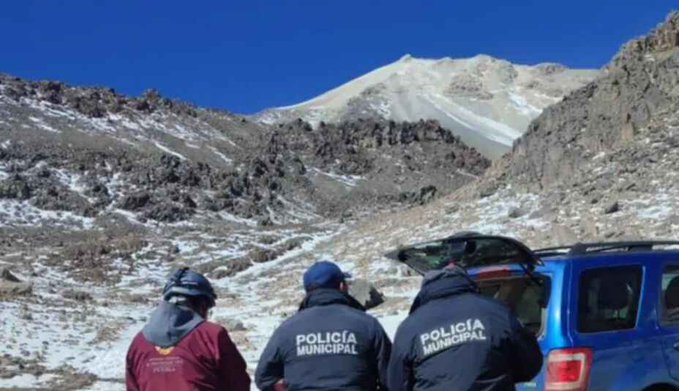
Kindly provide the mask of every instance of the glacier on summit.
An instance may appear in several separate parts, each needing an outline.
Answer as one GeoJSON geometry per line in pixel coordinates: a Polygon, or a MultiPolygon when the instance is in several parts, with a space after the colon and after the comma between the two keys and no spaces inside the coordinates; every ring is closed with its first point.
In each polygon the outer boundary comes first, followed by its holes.
{"type": "Polygon", "coordinates": [[[523,134],[531,120],[538,116],[545,107],[557,102],[569,92],[593,80],[599,71],[569,69],[559,64],[545,63],[532,66],[515,64],[485,55],[464,59],[421,59],[406,55],[397,61],[374,70],[314,98],[298,104],[266,110],[253,116],[257,121],[268,124],[288,122],[300,118],[315,125],[321,122],[331,123],[364,118],[414,122],[423,119],[437,120],[442,126],[449,129],[466,143],[491,159],[498,158],[510,149],[514,140],[523,134]]]}

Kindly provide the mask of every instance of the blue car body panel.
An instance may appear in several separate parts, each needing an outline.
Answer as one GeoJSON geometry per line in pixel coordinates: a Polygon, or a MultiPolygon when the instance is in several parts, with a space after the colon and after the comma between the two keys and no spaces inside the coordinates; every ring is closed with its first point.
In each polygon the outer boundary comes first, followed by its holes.
{"type": "MultiPolygon", "coordinates": [[[[665,326],[661,324],[661,283],[663,271],[669,265],[679,265],[679,251],[648,251],[593,254],[573,256],[563,255],[543,259],[543,264],[536,266],[535,273],[548,277],[551,288],[547,310],[547,319],[539,340],[546,362],[550,351],[565,348],[591,348],[593,352],[589,391],[641,391],[650,386],[662,384],[679,387],[679,326],[665,326]],[[577,331],[580,274],[589,269],[631,265],[640,266],[643,273],[639,308],[636,325],[634,329],[588,333],[581,333],[577,331]]],[[[546,375],[544,368],[533,381],[519,385],[518,390],[543,390],[546,375]]],[[[513,274],[523,273],[523,269],[516,264],[508,267],[513,274]]],[[[469,270],[472,276],[482,273],[486,267],[469,270]]]]}

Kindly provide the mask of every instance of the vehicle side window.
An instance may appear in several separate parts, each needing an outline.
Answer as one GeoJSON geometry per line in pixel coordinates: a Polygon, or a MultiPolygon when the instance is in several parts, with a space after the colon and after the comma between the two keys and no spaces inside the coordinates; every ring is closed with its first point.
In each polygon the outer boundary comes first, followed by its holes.
{"type": "Polygon", "coordinates": [[[666,267],[663,273],[662,280],[662,291],[661,300],[663,304],[662,324],[679,325],[679,265],[675,265],[666,267]]]}
{"type": "Polygon", "coordinates": [[[631,329],[635,327],[639,305],[642,276],[642,266],[625,266],[623,267],[609,267],[586,270],[580,276],[578,309],[579,307],[578,326],[578,332],[587,333],[631,329]]]}

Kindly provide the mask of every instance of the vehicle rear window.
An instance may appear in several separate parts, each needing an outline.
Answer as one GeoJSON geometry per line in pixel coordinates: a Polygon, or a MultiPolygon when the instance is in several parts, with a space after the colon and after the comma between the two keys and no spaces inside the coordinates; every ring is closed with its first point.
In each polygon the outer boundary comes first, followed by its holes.
{"type": "Polygon", "coordinates": [[[529,330],[537,335],[541,334],[545,323],[550,289],[550,281],[547,277],[539,276],[539,284],[525,277],[489,280],[479,281],[480,292],[486,296],[495,298],[503,302],[509,306],[522,324],[529,330]]]}
{"type": "Polygon", "coordinates": [[[400,250],[397,258],[420,272],[442,269],[452,262],[468,267],[476,267],[492,265],[517,264],[531,264],[533,261],[527,249],[520,247],[516,243],[502,238],[492,237],[486,237],[465,239],[464,237],[452,237],[441,240],[417,244],[400,250]]]}
{"type": "Polygon", "coordinates": [[[625,266],[623,267],[611,267],[586,270],[580,275],[578,314],[578,332],[588,333],[630,329],[635,328],[639,305],[642,276],[642,266],[625,266]]]}
{"type": "Polygon", "coordinates": [[[664,269],[662,280],[662,293],[661,298],[663,305],[663,310],[662,323],[664,324],[679,325],[679,264],[677,265],[669,266],[664,269]]]}

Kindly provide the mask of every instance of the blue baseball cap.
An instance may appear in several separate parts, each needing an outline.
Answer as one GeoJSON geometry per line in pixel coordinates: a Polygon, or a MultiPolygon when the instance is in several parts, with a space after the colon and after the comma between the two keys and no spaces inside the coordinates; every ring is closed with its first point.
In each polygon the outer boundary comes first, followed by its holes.
{"type": "Polygon", "coordinates": [[[335,289],[339,288],[340,283],[351,277],[351,275],[342,271],[335,263],[327,261],[322,261],[314,263],[304,274],[303,281],[304,288],[307,292],[321,288],[335,289]]]}

